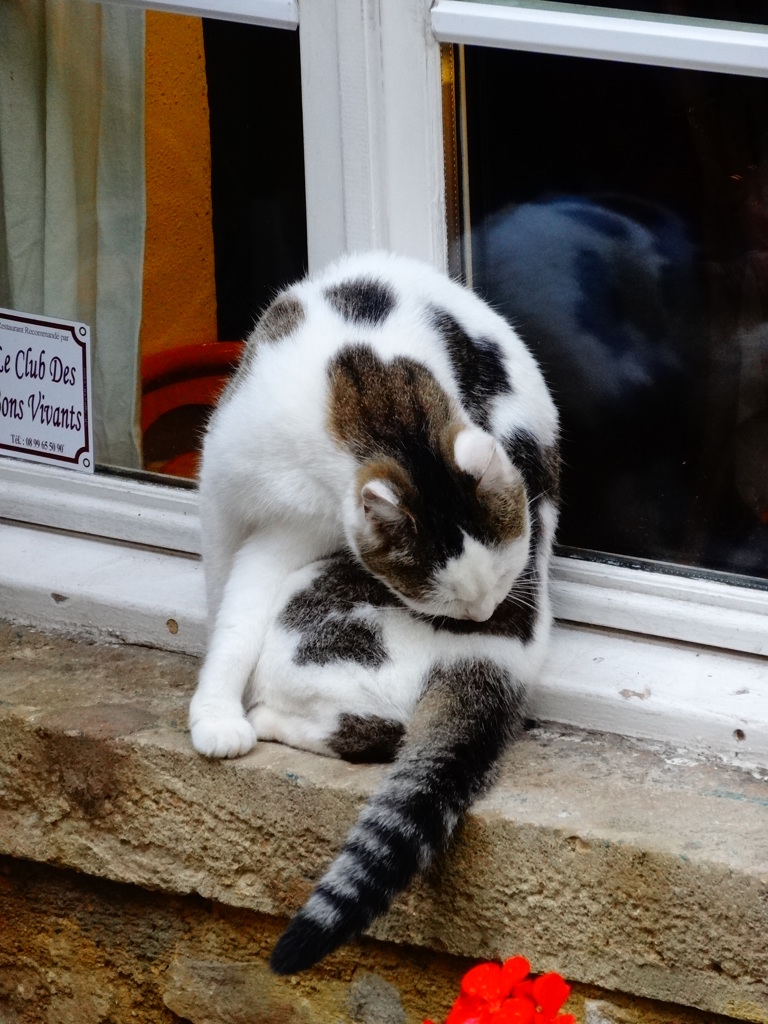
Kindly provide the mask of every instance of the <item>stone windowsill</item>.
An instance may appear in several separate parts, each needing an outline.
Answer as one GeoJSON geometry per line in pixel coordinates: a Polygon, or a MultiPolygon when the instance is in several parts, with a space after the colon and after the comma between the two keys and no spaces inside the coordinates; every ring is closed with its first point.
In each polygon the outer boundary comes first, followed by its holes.
{"type": "MultiPolygon", "coordinates": [[[[768,775],[690,758],[683,753],[606,735],[538,729],[526,735],[507,755],[499,783],[470,813],[457,844],[371,931],[376,938],[474,958],[524,953],[540,970],[556,969],[573,981],[751,1021],[768,1022],[768,775]]],[[[236,762],[206,762],[192,750],[184,723],[198,663],[192,657],[142,648],[79,643],[5,625],[0,632],[0,853],[176,894],[196,893],[225,905],[285,918],[298,907],[335,852],[383,768],[354,766],[268,743],[236,762]]]]}

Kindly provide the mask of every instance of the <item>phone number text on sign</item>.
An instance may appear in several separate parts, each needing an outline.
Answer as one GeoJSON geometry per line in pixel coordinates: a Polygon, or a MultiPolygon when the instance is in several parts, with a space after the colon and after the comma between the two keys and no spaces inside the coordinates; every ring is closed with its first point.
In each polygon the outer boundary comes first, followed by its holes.
{"type": "Polygon", "coordinates": [[[85,324],[33,316],[8,310],[0,310],[0,454],[46,462],[90,472],[94,466],[89,381],[90,357],[90,332],[85,324]]]}

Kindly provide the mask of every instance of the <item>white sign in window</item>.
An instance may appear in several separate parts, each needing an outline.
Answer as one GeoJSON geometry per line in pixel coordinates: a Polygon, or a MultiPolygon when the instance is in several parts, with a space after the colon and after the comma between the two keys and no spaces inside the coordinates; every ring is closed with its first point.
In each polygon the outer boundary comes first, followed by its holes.
{"type": "Polygon", "coordinates": [[[89,472],[94,470],[91,405],[89,382],[90,352],[90,332],[87,325],[0,309],[0,453],[12,457],[33,460],[89,472]]]}

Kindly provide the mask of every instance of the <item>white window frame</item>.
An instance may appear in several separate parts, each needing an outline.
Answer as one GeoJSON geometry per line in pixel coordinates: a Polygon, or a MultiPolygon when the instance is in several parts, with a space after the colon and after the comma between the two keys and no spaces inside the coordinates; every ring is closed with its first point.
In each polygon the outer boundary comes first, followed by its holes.
{"type": "MultiPolygon", "coordinates": [[[[439,42],[469,43],[768,76],[768,31],[673,19],[565,10],[556,4],[508,5],[460,0],[284,0],[229,0],[213,5],[187,0],[110,0],[121,3],[300,30],[309,264],[313,271],[347,250],[388,247],[447,266],[439,42]]],[[[530,697],[534,717],[663,741],[768,768],[768,589],[557,557],[554,570],[554,604],[559,623],[547,672],[530,697]]],[[[205,644],[205,618],[196,491],[115,476],[89,476],[0,458],[0,616],[27,623],[200,654],[205,644]]]]}

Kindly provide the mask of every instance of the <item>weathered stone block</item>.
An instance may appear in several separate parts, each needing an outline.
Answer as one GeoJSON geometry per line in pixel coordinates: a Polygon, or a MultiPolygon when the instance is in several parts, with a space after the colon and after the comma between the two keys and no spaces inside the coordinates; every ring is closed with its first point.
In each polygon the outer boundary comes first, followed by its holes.
{"type": "MultiPolygon", "coordinates": [[[[370,940],[339,952],[299,984],[321,985],[329,996],[338,981],[338,1020],[350,1018],[348,984],[362,967],[398,988],[409,1024],[421,1013],[439,1020],[455,994],[461,961],[451,959],[451,984],[426,989],[434,952],[478,959],[524,953],[538,970],[558,970],[571,981],[625,994],[635,1008],[645,998],[677,1004],[676,1015],[648,1020],[696,1020],[696,1010],[766,1024],[768,1017],[768,787],[766,777],[703,761],[681,760],[673,752],[608,736],[535,730],[508,752],[498,785],[474,807],[451,850],[373,927],[376,955],[362,954],[370,940]]],[[[156,995],[157,1020],[174,1020],[188,962],[237,965],[231,988],[244,1007],[253,976],[241,966],[266,957],[284,919],[298,907],[335,853],[384,768],[351,765],[266,743],[238,762],[207,762],[192,751],[186,731],[186,710],[197,667],[195,659],[146,649],[76,643],[8,627],[0,628],[0,854],[70,868],[113,883],[127,883],[134,895],[153,890],[181,900],[162,914],[162,935],[175,934],[202,895],[210,914],[252,914],[248,952],[230,956],[162,941],[158,970],[168,974],[167,999],[156,995]]],[[[22,1020],[65,1021],[70,1008],[83,1003],[79,1021],[128,1019],[102,999],[127,1000],[119,979],[107,985],[104,962],[91,950],[93,934],[116,946],[116,929],[106,934],[103,919],[82,920],[75,905],[41,925],[47,941],[20,959],[7,950],[3,970],[13,995],[6,1011],[22,1020]],[[82,956],[62,974],[66,951],[61,935],[86,943],[82,956]],[[59,1016],[26,1018],[30,993],[59,1016]]],[[[143,964],[151,962],[157,938],[139,928],[135,933],[143,964]]],[[[124,903],[120,934],[135,928],[134,898],[124,903]]],[[[135,965],[126,972],[143,992],[145,969],[135,965]]],[[[621,997],[608,1000],[629,1013],[621,997]]]]}

